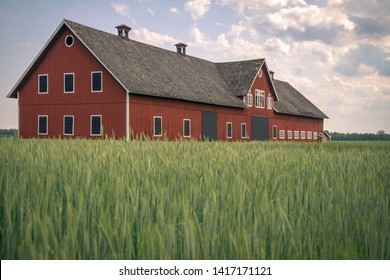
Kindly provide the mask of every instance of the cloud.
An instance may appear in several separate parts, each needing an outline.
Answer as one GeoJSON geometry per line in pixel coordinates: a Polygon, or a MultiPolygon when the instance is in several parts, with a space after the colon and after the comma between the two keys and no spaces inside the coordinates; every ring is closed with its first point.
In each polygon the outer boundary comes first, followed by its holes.
{"type": "Polygon", "coordinates": [[[219,0],[218,2],[220,6],[228,6],[234,9],[240,14],[248,13],[259,14],[259,13],[263,14],[271,11],[275,11],[286,8],[300,6],[304,6],[308,4],[303,0],[261,0],[263,1],[255,0],[244,0],[246,1],[238,0],[219,0]]]}
{"type": "Polygon", "coordinates": [[[168,10],[172,13],[175,14],[179,14],[179,10],[175,7],[172,7],[168,10]]]}
{"type": "Polygon", "coordinates": [[[372,45],[361,45],[356,48],[351,50],[347,53],[341,57],[340,62],[335,68],[334,70],[346,76],[356,76],[372,74],[378,73],[379,75],[386,76],[390,76],[390,61],[387,59],[389,54],[383,51],[376,46],[372,45]]]}
{"type": "Polygon", "coordinates": [[[149,30],[145,28],[141,28],[141,29],[132,30],[133,35],[134,33],[134,38],[139,41],[149,44],[162,47],[164,44],[168,43],[172,45],[180,41],[176,39],[171,36],[157,33],[150,31],[149,30]]]}
{"type": "Polygon", "coordinates": [[[148,8],[147,10],[150,15],[153,16],[154,16],[155,13],[154,12],[152,9],[148,8]]]}
{"type": "Polygon", "coordinates": [[[130,18],[129,11],[130,7],[125,4],[121,3],[111,3],[111,6],[115,11],[118,14],[125,17],[130,18]]]}
{"type": "Polygon", "coordinates": [[[193,20],[198,20],[203,17],[205,13],[207,13],[210,9],[210,0],[191,0],[193,1],[188,1],[184,6],[185,10],[190,13],[193,20]]]}
{"type": "Polygon", "coordinates": [[[23,48],[26,49],[30,49],[32,47],[32,43],[28,41],[24,41],[22,42],[18,42],[18,45],[23,48]]]}
{"type": "Polygon", "coordinates": [[[306,28],[311,27],[319,27],[329,29],[337,27],[341,27],[349,32],[354,29],[355,25],[342,10],[334,8],[327,8],[329,7],[322,8],[312,5],[307,5],[305,6],[298,6],[290,8],[285,8],[273,13],[268,14],[266,18],[273,28],[285,30],[290,29],[294,29],[301,32],[305,32],[306,28]]]}
{"type": "Polygon", "coordinates": [[[255,28],[253,27],[251,22],[249,21],[241,21],[237,24],[232,24],[230,29],[229,34],[230,35],[234,37],[238,37],[242,35],[243,33],[247,33],[254,39],[258,38],[259,35],[255,28]]]}

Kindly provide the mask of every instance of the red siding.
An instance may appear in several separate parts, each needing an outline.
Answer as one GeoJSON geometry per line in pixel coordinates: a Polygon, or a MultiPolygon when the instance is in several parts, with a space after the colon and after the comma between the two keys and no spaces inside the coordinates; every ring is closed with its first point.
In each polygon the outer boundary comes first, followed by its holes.
{"type": "Polygon", "coordinates": [[[299,136],[299,140],[294,139],[294,131],[299,131],[312,132],[312,135],[314,132],[321,133],[323,132],[323,119],[315,119],[295,116],[283,115],[278,115],[277,113],[276,117],[271,119],[270,124],[270,136],[272,139],[272,126],[277,125],[277,138],[272,140],[283,141],[296,141],[309,142],[313,142],[318,141],[312,136],[312,139],[307,139],[302,139],[299,136]],[[284,129],[285,133],[285,139],[279,139],[279,131],[284,129]],[[287,139],[287,130],[291,130],[293,134],[293,139],[287,139]]]}
{"type": "Polygon", "coordinates": [[[133,138],[141,137],[144,135],[154,139],[159,139],[163,137],[153,137],[153,116],[162,116],[162,121],[163,133],[170,141],[178,138],[182,138],[183,132],[183,119],[191,119],[191,138],[199,140],[202,138],[202,111],[213,111],[218,113],[217,134],[219,140],[241,140],[241,133],[240,126],[241,122],[246,122],[249,126],[248,117],[244,113],[244,109],[238,109],[215,106],[175,100],[137,95],[131,95],[130,100],[130,123],[133,138]],[[226,122],[233,122],[233,139],[226,139],[226,122]]]}
{"type": "Polygon", "coordinates": [[[74,35],[74,43],[72,47],[67,47],[64,42],[67,35],[71,35],[71,31],[64,31],[58,38],[39,62],[19,91],[20,129],[21,138],[38,137],[38,115],[48,115],[48,135],[43,137],[63,137],[63,115],[74,115],[74,136],[90,137],[90,115],[102,115],[103,133],[111,137],[121,138],[126,136],[125,120],[126,116],[126,98],[125,91],[111,75],[83,45],[74,35]],[[91,71],[103,71],[103,92],[97,93],[91,93],[91,71]],[[64,73],[74,73],[75,86],[74,93],[64,93],[64,73]],[[39,74],[48,74],[48,94],[38,94],[38,78],[39,74]]]}

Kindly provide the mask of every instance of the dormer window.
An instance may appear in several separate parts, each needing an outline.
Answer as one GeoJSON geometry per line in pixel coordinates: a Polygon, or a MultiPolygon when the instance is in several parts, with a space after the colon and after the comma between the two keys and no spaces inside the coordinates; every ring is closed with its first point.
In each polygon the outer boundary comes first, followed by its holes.
{"type": "Polygon", "coordinates": [[[267,109],[272,109],[273,107],[273,99],[271,95],[269,94],[268,93],[267,102],[267,109]]]}
{"type": "Polygon", "coordinates": [[[247,105],[248,107],[252,107],[253,105],[253,96],[251,92],[249,91],[247,95],[247,105]]]}

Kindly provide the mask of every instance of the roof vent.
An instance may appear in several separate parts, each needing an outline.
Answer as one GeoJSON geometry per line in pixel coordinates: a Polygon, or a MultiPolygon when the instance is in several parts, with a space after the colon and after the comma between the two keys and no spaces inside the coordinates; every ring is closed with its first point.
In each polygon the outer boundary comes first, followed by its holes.
{"type": "Polygon", "coordinates": [[[120,24],[122,25],[116,26],[116,28],[118,32],[118,36],[119,36],[125,39],[129,39],[129,36],[128,35],[131,29],[131,28],[123,24],[120,24]]]}
{"type": "Polygon", "coordinates": [[[182,55],[186,55],[186,49],[187,45],[181,42],[176,44],[175,45],[177,49],[177,53],[181,54],[182,55]]]}
{"type": "Polygon", "coordinates": [[[273,71],[269,71],[270,75],[272,80],[274,80],[274,76],[275,72],[273,71]]]}

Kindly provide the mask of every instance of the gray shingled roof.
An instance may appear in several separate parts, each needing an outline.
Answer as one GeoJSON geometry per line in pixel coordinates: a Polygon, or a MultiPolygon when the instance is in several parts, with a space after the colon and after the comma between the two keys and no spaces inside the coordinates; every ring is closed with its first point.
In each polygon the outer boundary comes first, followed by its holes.
{"type": "Polygon", "coordinates": [[[276,80],[272,80],[279,97],[279,101],[275,101],[274,106],[276,113],[300,116],[302,116],[322,119],[329,118],[312,103],[305,97],[287,82],[276,80]]]}
{"type": "Polygon", "coordinates": [[[264,64],[264,59],[258,59],[254,60],[243,61],[220,63],[216,63],[217,67],[223,78],[232,92],[236,96],[243,96],[247,95],[253,81],[260,68],[264,64]]]}
{"type": "Polygon", "coordinates": [[[245,104],[242,101],[232,94],[224,80],[222,79],[217,67],[214,63],[201,59],[189,56],[184,56],[172,51],[166,50],[132,40],[127,40],[115,35],[97,30],[80,24],[65,20],[65,22],[70,28],[91,51],[99,59],[130,93],[183,100],[224,106],[244,108],[245,104]]]}

